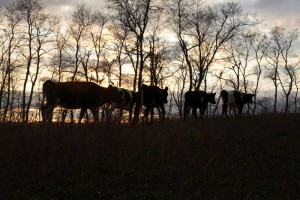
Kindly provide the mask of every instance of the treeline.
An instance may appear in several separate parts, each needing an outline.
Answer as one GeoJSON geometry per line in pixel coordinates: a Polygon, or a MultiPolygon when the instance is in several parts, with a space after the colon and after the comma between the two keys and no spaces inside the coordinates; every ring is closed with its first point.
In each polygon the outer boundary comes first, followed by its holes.
{"type": "Polygon", "coordinates": [[[30,121],[30,109],[37,106],[35,102],[39,102],[41,87],[44,80],[51,79],[58,81],[76,80],[93,81],[103,85],[113,84],[119,87],[125,87],[136,91],[142,83],[150,85],[157,85],[161,87],[168,85],[171,90],[170,99],[182,117],[184,94],[187,90],[202,90],[217,93],[223,89],[234,89],[256,94],[255,103],[251,109],[252,115],[257,112],[256,105],[271,106],[274,113],[281,111],[278,107],[278,99],[283,95],[285,102],[283,113],[297,112],[299,84],[299,56],[295,51],[295,45],[299,35],[297,30],[286,30],[281,27],[270,27],[268,32],[260,30],[261,22],[254,14],[243,12],[239,1],[211,4],[198,0],[135,0],[131,1],[123,0],[107,0],[97,8],[90,8],[84,4],[77,5],[68,19],[55,16],[48,12],[40,0],[14,0],[8,7],[0,9],[0,79],[0,121],[19,121],[26,122],[30,121]],[[271,82],[273,95],[271,104],[261,101],[264,94],[260,93],[264,88],[265,82],[271,82]]]}

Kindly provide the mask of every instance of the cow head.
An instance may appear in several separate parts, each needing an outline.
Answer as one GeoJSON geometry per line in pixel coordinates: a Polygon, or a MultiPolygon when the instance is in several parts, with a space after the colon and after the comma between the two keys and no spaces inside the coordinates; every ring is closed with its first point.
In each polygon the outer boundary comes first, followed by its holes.
{"type": "Polygon", "coordinates": [[[253,96],[254,98],[255,94],[245,94],[244,92],[243,97],[243,102],[248,103],[253,103],[253,96]]]}
{"type": "Polygon", "coordinates": [[[208,93],[207,96],[207,102],[210,102],[212,104],[216,104],[215,97],[216,93],[208,93]]]}
{"type": "Polygon", "coordinates": [[[117,87],[115,87],[111,85],[109,85],[109,87],[107,89],[108,93],[108,97],[111,99],[109,100],[117,103],[122,103],[123,99],[122,98],[122,94],[121,96],[120,92],[117,87]]]}

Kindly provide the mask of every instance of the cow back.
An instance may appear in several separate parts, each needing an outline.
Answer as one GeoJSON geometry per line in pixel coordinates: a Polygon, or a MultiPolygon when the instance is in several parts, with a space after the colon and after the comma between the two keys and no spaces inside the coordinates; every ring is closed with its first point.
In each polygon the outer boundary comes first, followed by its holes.
{"type": "Polygon", "coordinates": [[[236,107],[240,105],[242,100],[242,93],[238,91],[234,90],[228,90],[230,91],[222,90],[220,95],[224,105],[225,104],[226,104],[232,107],[236,107]]]}
{"type": "Polygon", "coordinates": [[[202,91],[187,91],[185,94],[185,104],[193,108],[204,106],[207,104],[206,92],[202,91]]]}
{"type": "Polygon", "coordinates": [[[122,88],[118,88],[120,95],[122,99],[122,101],[123,102],[119,103],[112,102],[116,104],[115,107],[119,109],[127,109],[131,108],[133,97],[133,91],[126,89],[122,88]]]}
{"type": "Polygon", "coordinates": [[[45,95],[49,104],[56,104],[68,109],[87,108],[95,107],[95,108],[100,106],[105,103],[113,99],[120,102],[121,98],[116,88],[111,86],[107,88],[102,87],[95,83],[91,82],[75,82],[77,81],[71,82],[54,82],[49,80],[44,83],[43,88],[43,92],[45,95]]]}
{"type": "Polygon", "coordinates": [[[220,93],[220,96],[224,105],[226,103],[228,102],[228,92],[226,90],[222,90],[220,93]]]}
{"type": "Polygon", "coordinates": [[[238,108],[240,113],[241,113],[243,106],[248,103],[253,103],[252,99],[254,95],[253,94],[249,94],[245,93],[235,90],[225,91],[227,90],[222,90],[220,95],[222,99],[224,105],[228,106],[232,108],[238,108]]]}
{"type": "Polygon", "coordinates": [[[162,89],[156,86],[149,86],[142,84],[140,90],[142,97],[143,105],[148,106],[157,106],[162,105],[168,102],[167,98],[168,96],[168,88],[162,89]]]}
{"type": "Polygon", "coordinates": [[[191,107],[193,108],[206,107],[208,104],[209,103],[215,104],[216,103],[215,98],[215,93],[208,93],[204,91],[187,91],[185,94],[185,106],[191,107]]]}

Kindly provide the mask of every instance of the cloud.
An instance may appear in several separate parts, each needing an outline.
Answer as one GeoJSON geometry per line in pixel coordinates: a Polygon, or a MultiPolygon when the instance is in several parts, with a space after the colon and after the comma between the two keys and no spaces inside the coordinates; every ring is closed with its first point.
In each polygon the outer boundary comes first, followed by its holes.
{"type": "MultiPolygon", "coordinates": [[[[89,7],[93,9],[98,9],[101,7],[103,0],[40,0],[41,5],[45,8],[45,10],[53,14],[53,15],[62,16],[70,16],[76,6],[83,3],[87,5],[87,7],[89,7]]],[[[14,2],[17,2],[17,0],[0,0],[0,7],[3,8],[14,2]]]]}
{"type": "Polygon", "coordinates": [[[241,3],[244,9],[248,11],[256,12],[260,18],[262,18],[267,26],[282,26],[286,28],[293,29],[294,29],[300,26],[300,18],[299,14],[300,2],[299,0],[284,0],[286,1],[280,0],[241,0],[241,3]]]}
{"type": "MultiPolygon", "coordinates": [[[[282,26],[289,29],[294,29],[300,27],[300,17],[299,13],[300,5],[300,0],[240,0],[241,5],[244,10],[248,12],[256,12],[260,18],[264,20],[264,24],[271,27],[276,26],[282,26]]],[[[85,3],[89,7],[96,9],[100,9],[102,4],[101,3],[105,0],[41,0],[42,5],[44,6],[46,10],[55,15],[62,16],[70,16],[75,8],[78,4],[85,3]]],[[[3,9],[12,2],[16,2],[18,0],[0,0],[0,5],[3,9]]],[[[206,0],[207,2],[211,2],[215,3],[220,2],[225,2],[229,0],[206,0]]]]}
{"type": "Polygon", "coordinates": [[[4,8],[9,5],[12,1],[10,0],[1,0],[0,3],[0,7],[3,8],[4,8]]]}

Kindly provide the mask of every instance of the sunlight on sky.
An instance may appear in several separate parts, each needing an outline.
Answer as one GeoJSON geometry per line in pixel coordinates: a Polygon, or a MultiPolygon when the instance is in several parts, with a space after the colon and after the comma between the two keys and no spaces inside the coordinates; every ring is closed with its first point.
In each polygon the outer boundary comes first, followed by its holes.
{"type": "Polygon", "coordinates": [[[45,7],[46,11],[50,12],[51,14],[63,17],[67,17],[67,18],[71,16],[73,11],[74,11],[74,6],[72,5],[63,5],[59,6],[55,5],[53,5],[45,7]]]}

